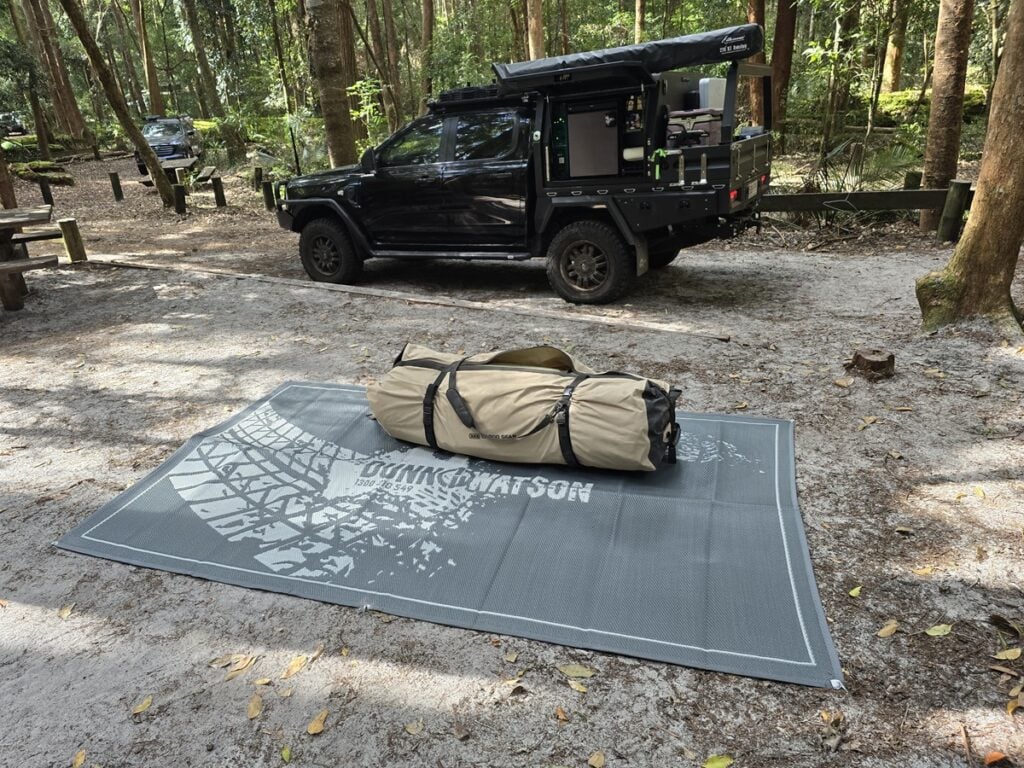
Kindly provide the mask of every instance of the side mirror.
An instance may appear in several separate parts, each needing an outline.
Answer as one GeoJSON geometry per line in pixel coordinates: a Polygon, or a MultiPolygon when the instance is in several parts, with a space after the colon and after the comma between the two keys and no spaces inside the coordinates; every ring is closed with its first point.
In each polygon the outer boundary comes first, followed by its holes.
{"type": "Polygon", "coordinates": [[[361,168],[364,172],[371,173],[376,169],[376,159],[374,149],[369,147],[361,154],[360,163],[361,168]]]}
{"type": "Polygon", "coordinates": [[[195,136],[195,130],[189,130],[187,133],[188,136],[195,136]]]}

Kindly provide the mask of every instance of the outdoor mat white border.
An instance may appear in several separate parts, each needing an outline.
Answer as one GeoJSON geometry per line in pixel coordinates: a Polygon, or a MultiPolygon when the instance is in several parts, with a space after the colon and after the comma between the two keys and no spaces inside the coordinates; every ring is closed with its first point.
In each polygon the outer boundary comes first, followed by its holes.
{"type": "MultiPolygon", "coordinates": [[[[477,630],[512,635],[702,668],[822,687],[842,688],[842,674],[817,590],[796,497],[792,421],[743,416],[680,414],[684,442],[695,424],[712,423],[757,426],[773,430],[774,499],[770,505],[777,518],[791,593],[804,645],[799,654],[786,658],[711,648],[618,631],[577,625],[511,613],[412,597],[377,588],[332,582],[339,573],[312,578],[299,572],[283,575],[272,570],[244,567],[127,543],[140,535],[138,523],[125,519],[124,541],[95,533],[121,514],[129,518],[134,506],[152,502],[152,492],[207,440],[251,422],[261,409],[273,411],[272,401],[297,389],[339,394],[364,410],[352,429],[372,431],[369,440],[430,456],[426,449],[406,446],[386,436],[366,415],[364,388],[356,386],[289,382],[221,424],[196,435],[141,481],[113,499],[56,543],[59,548],[127,563],[354,607],[366,607],[406,617],[477,630]]],[[[178,495],[178,510],[160,507],[161,541],[167,540],[168,525],[192,525],[193,509],[178,495]]],[[[611,477],[623,486],[647,473],[588,473],[560,467],[542,467],[544,474],[578,478],[611,477]]],[[[480,471],[513,467],[517,474],[531,476],[538,468],[525,465],[498,465],[471,459],[480,471]]],[[[352,450],[319,440],[312,451],[352,456],[352,450]]],[[[287,427],[284,433],[274,432],[277,448],[286,447],[289,433],[309,435],[278,417],[287,427]]],[[[348,513],[335,509],[336,520],[343,520],[348,513]]],[[[772,616],[768,616],[763,630],[770,632],[772,616]]],[[[503,566],[504,554],[495,567],[494,576],[503,566]]],[[[465,457],[452,457],[446,461],[468,462],[465,457]]]]}

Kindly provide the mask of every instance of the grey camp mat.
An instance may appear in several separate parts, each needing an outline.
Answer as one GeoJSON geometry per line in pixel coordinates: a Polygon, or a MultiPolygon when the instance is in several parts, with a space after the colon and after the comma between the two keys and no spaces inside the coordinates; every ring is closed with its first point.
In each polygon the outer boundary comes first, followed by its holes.
{"type": "Polygon", "coordinates": [[[841,686],[841,673],[816,590],[795,495],[792,422],[733,416],[681,415],[680,463],[649,473],[573,471],[561,467],[501,464],[439,453],[391,440],[371,418],[361,387],[290,382],[226,422],[195,437],[146,478],[103,507],[59,542],[61,548],[133,564],[440,623],[727,672],[823,687],[841,686]]]}

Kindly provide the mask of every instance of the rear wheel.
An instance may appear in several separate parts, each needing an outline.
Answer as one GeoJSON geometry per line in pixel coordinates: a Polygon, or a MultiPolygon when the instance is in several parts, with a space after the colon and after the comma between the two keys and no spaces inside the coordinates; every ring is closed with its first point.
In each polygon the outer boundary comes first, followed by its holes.
{"type": "Polygon", "coordinates": [[[356,252],[344,227],[340,222],[329,218],[319,218],[311,221],[303,227],[300,237],[300,255],[303,266],[307,273],[315,282],[354,283],[362,271],[362,260],[356,252]]]}
{"type": "Polygon", "coordinates": [[[632,256],[617,231],[603,222],[587,220],[568,224],[557,233],[549,246],[547,254],[547,273],[550,285],[562,298],[573,303],[600,304],[612,302],[626,293],[632,284],[635,274],[632,256]]]}

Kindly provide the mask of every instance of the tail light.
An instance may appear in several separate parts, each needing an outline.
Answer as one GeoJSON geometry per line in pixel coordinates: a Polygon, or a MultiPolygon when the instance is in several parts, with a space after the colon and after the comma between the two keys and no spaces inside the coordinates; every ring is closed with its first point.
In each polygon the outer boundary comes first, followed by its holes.
{"type": "Polygon", "coordinates": [[[738,199],[739,195],[739,191],[738,189],[734,189],[729,192],[730,201],[735,201],[738,199]]]}

